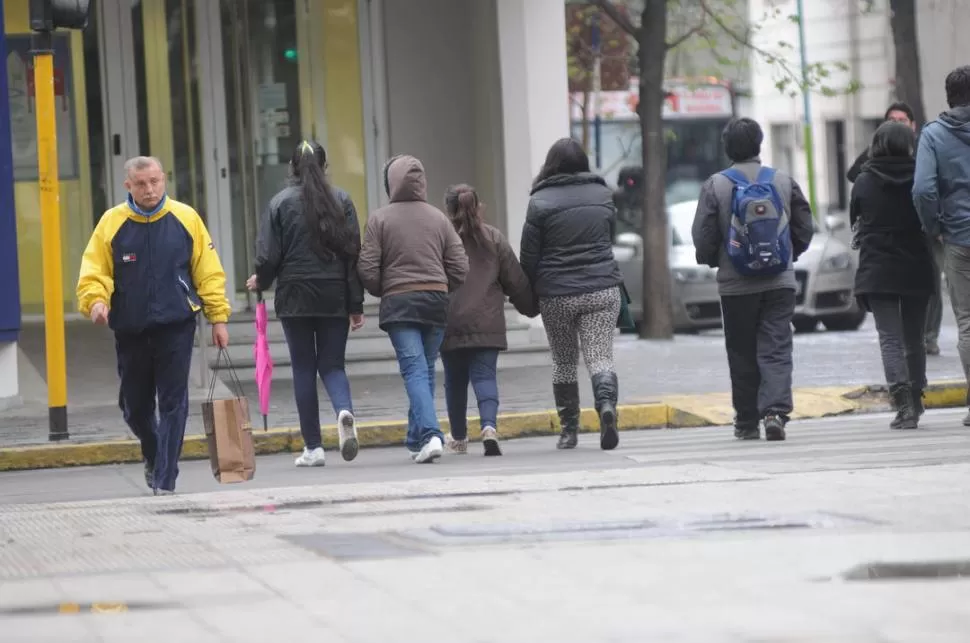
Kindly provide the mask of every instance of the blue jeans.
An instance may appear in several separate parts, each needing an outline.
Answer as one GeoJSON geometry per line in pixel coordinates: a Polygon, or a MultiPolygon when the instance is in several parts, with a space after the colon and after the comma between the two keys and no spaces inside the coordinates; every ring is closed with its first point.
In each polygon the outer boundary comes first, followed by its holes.
{"type": "Polygon", "coordinates": [[[408,415],[408,427],[406,446],[411,452],[418,451],[433,437],[443,438],[436,414],[434,398],[435,386],[435,365],[444,334],[444,328],[425,325],[402,323],[388,324],[386,329],[394,347],[410,404],[408,415]]]}
{"type": "Polygon", "coordinates": [[[499,396],[497,382],[497,369],[498,349],[461,349],[441,353],[445,372],[445,389],[448,414],[453,438],[460,440],[467,438],[467,418],[468,386],[470,382],[477,398],[481,427],[490,426],[496,428],[499,403],[499,396]]]}
{"type": "Polygon", "coordinates": [[[322,446],[317,383],[317,374],[321,378],[336,414],[343,410],[353,411],[350,386],[345,370],[345,354],[349,331],[349,319],[345,317],[284,317],[281,322],[289,349],[294,382],[294,391],[302,435],[306,448],[313,449],[322,446]]]}

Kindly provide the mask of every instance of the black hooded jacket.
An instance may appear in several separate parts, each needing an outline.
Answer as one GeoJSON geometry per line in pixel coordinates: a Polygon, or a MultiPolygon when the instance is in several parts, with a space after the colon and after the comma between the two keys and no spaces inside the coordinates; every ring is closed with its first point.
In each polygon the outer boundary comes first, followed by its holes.
{"type": "Polygon", "coordinates": [[[589,173],[550,176],[533,187],[521,240],[520,262],[538,297],[550,297],[576,295],[603,290],[619,285],[622,281],[622,274],[613,254],[612,246],[616,223],[616,212],[612,192],[601,177],[589,173]]]}
{"type": "MultiPolygon", "coordinates": [[[[322,259],[310,246],[303,210],[302,190],[290,185],[272,199],[262,219],[258,236],[255,270],[260,290],[266,290],[276,281],[275,310],[278,317],[345,317],[363,312],[363,289],[356,270],[357,257],[342,257],[329,260],[322,259]]],[[[334,195],[343,209],[347,223],[359,238],[359,225],[354,205],[347,192],[334,188],[334,195]]]]}
{"type": "Polygon", "coordinates": [[[850,208],[850,220],[853,226],[858,225],[857,237],[860,251],[860,260],[855,283],[855,293],[859,296],[882,294],[910,296],[930,296],[938,285],[931,253],[911,198],[915,165],[914,158],[879,157],[868,161],[853,186],[850,208]]]}

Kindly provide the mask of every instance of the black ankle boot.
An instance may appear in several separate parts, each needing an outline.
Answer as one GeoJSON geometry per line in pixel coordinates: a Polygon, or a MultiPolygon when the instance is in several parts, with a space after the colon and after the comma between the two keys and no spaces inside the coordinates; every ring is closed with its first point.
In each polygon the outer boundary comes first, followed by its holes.
{"type": "Polygon", "coordinates": [[[891,429],[903,430],[914,429],[918,428],[918,423],[919,417],[914,403],[912,387],[908,384],[898,384],[890,386],[890,394],[895,405],[897,413],[890,425],[891,429]]]}
{"type": "Polygon", "coordinates": [[[580,417],[580,409],[579,388],[577,382],[553,384],[555,402],[561,425],[561,433],[557,445],[557,449],[572,449],[577,446],[580,417]]]}
{"type": "Polygon", "coordinates": [[[925,411],[923,400],[923,386],[914,382],[911,386],[913,404],[917,417],[921,417],[925,411]]]}
{"type": "Polygon", "coordinates": [[[616,449],[619,439],[617,427],[617,421],[618,379],[615,373],[608,372],[594,375],[592,381],[596,409],[600,422],[600,439],[601,449],[606,450],[616,449]]]}

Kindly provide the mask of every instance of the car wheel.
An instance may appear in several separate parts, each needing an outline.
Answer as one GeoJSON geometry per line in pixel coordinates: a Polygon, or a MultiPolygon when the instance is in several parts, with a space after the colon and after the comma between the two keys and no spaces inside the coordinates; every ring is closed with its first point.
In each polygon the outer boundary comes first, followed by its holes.
{"type": "Polygon", "coordinates": [[[815,331],[817,326],[818,320],[814,318],[806,318],[795,318],[792,322],[796,333],[810,333],[815,331]]]}
{"type": "Polygon", "coordinates": [[[851,312],[840,315],[824,318],[822,320],[823,324],[828,331],[857,331],[864,323],[867,313],[863,308],[858,308],[851,312]]]}

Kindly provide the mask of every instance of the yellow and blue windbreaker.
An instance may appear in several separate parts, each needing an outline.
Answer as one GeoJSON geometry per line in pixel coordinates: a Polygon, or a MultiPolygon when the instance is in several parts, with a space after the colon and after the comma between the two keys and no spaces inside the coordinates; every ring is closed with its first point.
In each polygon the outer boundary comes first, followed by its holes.
{"type": "Polygon", "coordinates": [[[109,305],[109,326],[117,332],[136,333],[157,325],[176,323],[187,320],[202,310],[211,323],[227,322],[231,312],[231,306],[225,292],[225,273],[206,227],[197,212],[189,206],[167,197],[150,213],[137,210],[130,197],[128,201],[107,211],[97,225],[83,255],[77,287],[79,311],[87,317],[93,305],[100,301],[109,305]]]}

